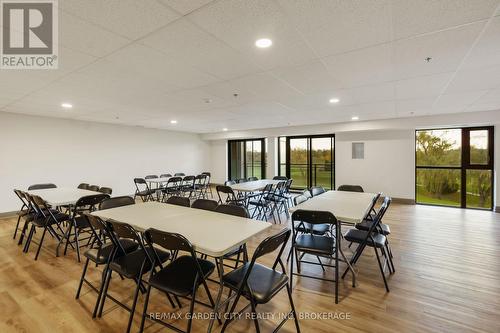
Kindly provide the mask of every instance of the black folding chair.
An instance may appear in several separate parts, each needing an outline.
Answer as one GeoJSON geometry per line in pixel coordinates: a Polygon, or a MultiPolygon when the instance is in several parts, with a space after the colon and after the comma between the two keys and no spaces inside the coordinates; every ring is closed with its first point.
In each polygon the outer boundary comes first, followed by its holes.
{"type": "Polygon", "coordinates": [[[215,211],[218,205],[217,201],[208,199],[197,199],[192,203],[191,208],[201,209],[211,211],[215,211]]]}
{"type": "Polygon", "coordinates": [[[171,324],[147,315],[148,305],[152,287],[168,295],[174,295],[180,307],[179,297],[184,298],[190,298],[190,305],[188,315],[187,333],[191,332],[194,307],[195,303],[214,309],[214,302],[207,284],[206,280],[214,270],[215,266],[212,262],[198,258],[190,242],[184,237],[178,234],[165,232],[154,229],[147,229],[144,236],[152,251],[153,262],[150,272],[141,323],[139,332],[143,332],[145,322],[146,318],[178,332],[185,332],[171,324]],[[170,263],[165,266],[158,253],[160,247],[163,251],[169,251],[175,254],[170,263]],[[204,289],[207,294],[210,304],[207,304],[196,300],[197,289],[203,284],[204,289]],[[185,255],[178,256],[180,251],[188,253],[185,255]]]}
{"type": "Polygon", "coordinates": [[[166,203],[169,204],[186,207],[190,207],[190,200],[188,197],[172,196],[171,197],[167,199],[166,203]]]}
{"type": "Polygon", "coordinates": [[[258,305],[267,303],[285,287],[290,301],[291,310],[273,331],[276,332],[283,326],[290,317],[293,317],[295,323],[296,331],[300,333],[300,328],[292,296],[291,287],[281,256],[283,252],[290,235],[290,230],[286,229],[275,235],[267,238],[260,243],[255,252],[250,262],[235,270],[224,275],[222,280],[223,286],[230,289],[229,295],[226,301],[228,305],[232,297],[232,292],[235,292],[233,303],[229,312],[230,316],[227,317],[222,328],[221,333],[225,331],[230,323],[240,314],[250,306],[253,320],[257,332],[260,332],[257,311],[256,309],[258,305]],[[260,257],[273,252],[278,249],[280,249],[272,268],[267,267],[256,262],[260,257]],[[242,296],[251,302],[239,312],[238,315],[233,315],[239,300],[242,296]],[[281,272],[276,269],[279,263],[281,272]]]}
{"type": "Polygon", "coordinates": [[[331,212],[323,211],[302,210],[300,209],[293,212],[292,217],[292,225],[303,223],[307,223],[312,226],[321,224],[325,224],[329,225],[331,230],[335,230],[334,236],[320,235],[309,233],[297,234],[296,228],[292,228],[292,247],[290,281],[291,285],[293,276],[294,275],[311,278],[324,281],[335,282],[335,303],[338,304],[339,264],[340,261],[347,263],[348,267],[352,272],[353,276],[353,288],[355,285],[355,273],[346,257],[343,253],[340,245],[341,235],[340,223],[331,212]],[[324,266],[334,268],[335,276],[334,280],[301,273],[301,263],[316,265],[320,265],[324,271],[324,266]],[[305,261],[303,257],[308,254],[317,258],[318,262],[305,261]],[[333,265],[327,264],[321,261],[321,257],[334,261],[333,265]],[[298,273],[294,273],[294,261],[296,262],[298,273]],[[343,258],[339,258],[339,253],[343,258]]]}
{"type": "Polygon", "coordinates": [[[312,196],[313,197],[315,197],[326,192],[326,191],[323,187],[319,186],[314,186],[309,189],[312,196]]]}
{"type": "MultiPolygon", "coordinates": [[[[106,269],[104,282],[101,287],[98,298],[99,308],[96,315],[101,318],[108,292],[109,285],[112,277],[112,273],[114,272],[125,278],[133,280],[136,284],[132,305],[130,307],[115,298],[110,298],[114,302],[130,312],[126,333],[129,333],[131,328],[137,302],[139,291],[145,293],[145,289],[142,278],[145,273],[149,272],[153,265],[153,257],[161,263],[167,261],[170,257],[170,253],[156,249],[151,248],[151,246],[144,244],[140,235],[133,227],[127,224],[109,220],[105,223],[109,231],[111,241],[113,242],[113,250],[110,259],[109,264],[106,269]],[[133,241],[138,245],[137,250],[127,253],[122,244],[123,240],[133,241]]],[[[173,307],[175,303],[169,298],[173,307]]]]}
{"type": "Polygon", "coordinates": [[[166,184],[161,190],[163,194],[163,195],[162,201],[166,201],[164,200],[170,196],[175,195],[177,195],[176,196],[180,194],[180,187],[182,183],[183,178],[178,176],[174,176],[174,177],[169,178],[166,184]]]}
{"type": "Polygon", "coordinates": [[[226,185],[217,185],[216,188],[220,204],[226,203],[227,204],[231,204],[241,206],[246,206],[246,202],[245,198],[238,198],[231,187],[226,185]],[[221,194],[225,195],[225,199],[224,200],[221,194]]]}
{"type": "Polygon", "coordinates": [[[99,205],[99,210],[109,209],[119,207],[136,204],[135,203],[135,199],[129,196],[120,196],[118,197],[108,198],[103,200],[99,205]]]}
{"type": "Polygon", "coordinates": [[[111,195],[113,190],[111,189],[113,188],[105,187],[100,187],[99,189],[99,193],[100,191],[101,193],[111,195]]]}
{"type": "Polygon", "coordinates": [[[336,189],[339,191],[357,192],[364,192],[363,188],[359,185],[341,185],[336,189]]]}
{"type": "Polygon", "coordinates": [[[141,178],[134,178],[134,183],[136,187],[136,190],[134,196],[134,200],[138,196],[140,197],[143,202],[152,201],[154,200],[152,195],[156,192],[153,190],[151,190],[148,184],[145,179],[141,178]]]}

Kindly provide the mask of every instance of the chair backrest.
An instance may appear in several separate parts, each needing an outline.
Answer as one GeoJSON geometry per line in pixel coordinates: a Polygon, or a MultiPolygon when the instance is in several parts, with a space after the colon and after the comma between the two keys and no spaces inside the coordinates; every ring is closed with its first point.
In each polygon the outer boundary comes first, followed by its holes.
{"type": "Polygon", "coordinates": [[[225,201],[224,200],[222,200],[221,192],[227,195],[226,201],[231,200],[229,201],[233,201],[236,200],[236,196],[233,190],[230,186],[222,185],[217,185],[216,188],[217,193],[219,198],[219,202],[221,203],[225,201]]]}
{"type": "Polygon", "coordinates": [[[185,175],[185,173],[175,173],[174,176],[184,177],[185,175]]]}
{"type": "Polygon", "coordinates": [[[113,220],[106,220],[106,226],[109,232],[110,238],[114,246],[114,252],[118,251],[125,255],[126,252],[122,244],[119,240],[122,239],[129,239],[134,241],[139,244],[139,249],[143,250],[147,255],[147,251],[144,251],[144,246],[140,235],[131,225],[113,220]]]}
{"type": "Polygon", "coordinates": [[[80,189],[85,189],[85,190],[89,188],[90,185],[87,183],[82,183],[78,185],[77,188],[80,189]]]}
{"type": "Polygon", "coordinates": [[[150,189],[148,184],[144,178],[134,178],[134,183],[136,187],[136,193],[138,193],[142,191],[149,191],[150,189]]]}
{"type": "Polygon", "coordinates": [[[110,237],[108,229],[105,222],[100,218],[96,216],[87,213],[83,213],[83,215],[87,220],[90,226],[91,226],[91,230],[94,237],[94,241],[97,241],[99,246],[103,246],[105,237],[110,237]]]}
{"type": "Polygon", "coordinates": [[[301,192],[303,193],[301,194],[309,199],[313,197],[311,193],[308,189],[305,189],[301,192]]]}
{"type": "Polygon", "coordinates": [[[273,180],[283,180],[285,181],[289,179],[285,176],[275,176],[274,175],[273,180]]]}
{"type": "Polygon", "coordinates": [[[364,192],[363,188],[359,185],[341,185],[336,189],[339,191],[357,192],[364,192]]]}
{"type": "Polygon", "coordinates": [[[362,251],[368,240],[368,238],[372,237],[373,232],[377,229],[379,228],[380,223],[381,223],[384,216],[392,201],[393,200],[389,197],[385,197],[383,202],[373,221],[370,226],[369,230],[366,233],[364,240],[359,244],[363,246],[358,247],[357,251],[362,251]]]}
{"type": "Polygon", "coordinates": [[[256,249],[253,255],[249,265],[239,287],[239,290],[237,291],[237,295],[240,295],[243,289],[248,287],[248,279],[254,266],[257,259],[265,255],[273,252],[279,248],[279,251],[277,255],[274,263],[271,269],[275,270],[277,265],[279,264],[283,273],[286,273],[285,265],[283,263],[281,258],[291,233],[290,229],[282,229],[278,234],[268,237],[261,242],[256,249]]]}
{"type": "Polygon", "coordinates": [[[286,181],[285,188],[286,193],[289,193],[291,188],[292,182],[293,184],[293,179],[289,179],[286,181]]]}
{"type": "Polygon", "coordinates": [[[54,184],[50,183],[45,183],[43,184],[35,184],[31,185],[28,187],[28,191],[32,190],[49,189],[56,188],[58,187],[54,184]]]}
{"type": "Polygon", "coordinates": [[[112,194],[112,189],[108,187],[100,187],[99,190],[99,192],[110,195],[112,194]]]}
{"type": "Polygon", "coordinates": [[[128,205],[132,205],[135,204],[135,201],[132,197],[128,196],[122,196],[118,197],[108,198],[99,203],[99,210],[109,209],[128,205]]]}
{"type": "Polygon", "coordinates": [[[167,199],[166,203],[169,204],[177,205],[179,206],[190,207],[190,202],[189,198],[185,197],[175,196],[171,196],[171,197],[167,199]]]}
{"type": "Polygon", "coordinates": [[[218,202],[214,200],[204,199],[197,199],[192,203],[191,207],[194,208],[212,211],[215,211],[216,207],[218,206],[218,202]]]}
{"type": "Polygon", "coordinates": [[[202,174],[204,174],[210,177],[211,176],[211,172],[202,172],[202,174]]]}
{"type": "Polygon", "coordinates": [[[195,183],[198,185],[205,185],[207,180],[208,180],[208,176],[204,174],[200,174],[195,177],[195,183]]]}
{"type": "Polygon", "coordinates": [[[308,200],[309,198],[305,197],[307,196],[301,195],[297,195],[299,196],[294,197],[294,204],[297,205],[298,205],[308,200]]]}
{"type": "Polygon", "coordinates": [[[98,192],[100,188],[98,185],[90,185],[88,188],[89,192],[90,191],[98,192]]]}
{"type": "Polygon", "coordinates": [[[299,209],[292,213],[292,220],[293,222],[297,221],[304,222],[312,224],[330,224],[334,225],[337,224],[337,220],[335,216],[330,212],[326,211],[322,211],[306,210],[299,209]]]}
{"type": "Polygon", "coordinates": [[[238,178],[240,179],[236,179],[236,183],[244,183],[248,181],[244,178],[238,178]]]}
{"type": "Polygon", "coordinates": [[[167,182],[166,187],[178,187],[182,181],[184,179],[181,177],[176,176],[169,178],[167,182]]]}
{"type": "Polygon", "coordinates": [[[221,204],[217,206],[215,210],[216,212],[240,217],[249,218],[249,214],[247,209],[245,207],[228,204],[221,204]]]}
{"type": "Polygon", "coordinates": [[[147,183],[144,178],[134,178],[134,182],[136,185],[139,184],[147,184],[147,183]]]}
{"type": "MultiPolygon", "coordinates": [[[[109,195],[105,194],[95,194],[97,195],[92,195],[86,196],[79,198],[75,204],[75,208],[80,207],[89,206],[93,207],[99,204],[104,200],[109,198],[109,195]]],[[[76,211],[76,210],[77,209],[73,210],[76,211]]]]}
{"type": "Polygon", "coordinates": [[[320,186],[315,186],[310,188],[311,195],[314,197],[323,193],[327,191],[322,187],[320,186]]]}
{"type": "Polygon", "coordinates": [[[148,175],[143,178],[145,179],[155,179],[159,177],[156,175],[148,175]]]}
{"type": "Polygon", "coordinates": [[[183,177],[183,184],[186,185],[193,185],[195,182],[196,177],[192,175],[188,175],[188,176],[183,177]]]}
{"type": "Polygon", "coordinates": [[[162,174],[161,173],[160,178],[167,178],[172,177],[172,175],[168,173],[164,174],[162,174]]]}
{"type": "Polygon", "coordinates": [[[254,177],[248,177],[247,181],[258,181],[259,180],[258,177],[252,176],[254,177]]]}
{"type": "Polygon", "coordinates": [[[22,203],[21,211],[25,206],[26,208],[28,205],[25,197],[22,191],[20,190],[14,189],[14,192],[18,198],[19,198],[22,203]]]}
{"type": "Polygon", "coordinates": [[[225,187],[226,186],[235,185],[236,183],[236,181],[234,180],[228,180],[224,182],[225,187]]]}

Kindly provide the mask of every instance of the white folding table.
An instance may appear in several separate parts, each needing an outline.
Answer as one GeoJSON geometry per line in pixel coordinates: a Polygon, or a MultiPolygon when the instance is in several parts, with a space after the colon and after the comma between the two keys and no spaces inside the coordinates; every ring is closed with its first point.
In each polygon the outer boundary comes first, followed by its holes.
{"type": "MultiPolygon", "coordinates": [[[[140,230],[154,228],[162,231],[178,233],[184,236],[190,241],[197,252],[216,258],[219,266],[219,280],[221,284],[224,270],[223,257],[234,249],[242,245],[261,232],[271,227],[271,223],[198,209],[167,204],[154,201],[92,212],[92,214],[106,220],[111,219],[129,224],[140,230]]],[[[215,305],[214,314],[219,310],[223,289],[220,283],[215,305]]],[[[208,333],[212,330],[213,322],[216,316],[212,316],[208,329],[208,333]]]]}
{"type": "Polygon", "coordinates": [[[281,182],[283,182],[283,180],[261,179],[263,180],[252,181],[241,183],[230,185],[231,188],[236,191],[243,192],[251,192],[260,191],[264,189],[266,185],[271,184],[275,185],[281,182]]]}
{"type": "Polygon", "coordinates": [[[369,212],[376,194],[374,193],[338,191],[328,191],[312,198],[296,206],[290,208],[291,213],[292,212],[299,209],[322,211],[329,211],[341,222],[353,224],[361,222],[369,212]]]}
{"type": "Polygon", "coordinates": [[[31,195],[35,195],[39,196],[44,200],[50,205],[54,207],[66,205],[73,205],[82,197],[91,195],[102,194],[101,192],[97,192],[93,191],[75,188],[59,187],[60,188],[43,189],[26,191],[31,195]]]}

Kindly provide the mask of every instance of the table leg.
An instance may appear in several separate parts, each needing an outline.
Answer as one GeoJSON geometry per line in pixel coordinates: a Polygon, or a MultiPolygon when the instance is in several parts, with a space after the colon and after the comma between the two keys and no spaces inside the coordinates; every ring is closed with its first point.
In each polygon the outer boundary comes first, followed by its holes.
{"type": "Polygon", "coordinates": [[[218,257],[220,258],[216,258],[216,262],[218,262],[219,268],[218,270],[219,274],[219,289],[215,303],[213,313],[214,314],[210,320],[209,325],[206,333],[210,333],[212,330],[215,319],[219,316],[219,309],[222,297],[223,291],[222,279],[223,279],[224,272],[223,257],[218,257]]]}

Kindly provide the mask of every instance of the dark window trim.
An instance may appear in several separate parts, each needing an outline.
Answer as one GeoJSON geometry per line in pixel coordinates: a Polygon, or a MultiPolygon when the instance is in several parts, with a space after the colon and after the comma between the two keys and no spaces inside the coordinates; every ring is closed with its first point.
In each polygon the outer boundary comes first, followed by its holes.
{"type": "Polygon", "coordinates": [[[446,127],[422,129],[416,129],[414,134],[415,142],[415,169],[414,180],[415,184],[414,188],[415,202],[420,205],[445,207],[466,209],[485,210],[493,210],[495,206],[494,201],[494,179],[495,175],[494,168],[494,126],[479,126],[475,127],[446,127]],[[417,132],[421,131],[444,130],[452,130],[456,129],[461,129],[461,166],[433,166],[417,165],[417,132]],[[460,206],[454,206],[435,204],[417,202],[417,169],[438,169],[461,170],[461,198],[460,206]],[[467,170],[487,170],[491,171],[491,208],[467,207],[466,190],[467,182],[466,177],[467,170]],[[488,147],[489,159],[488,164],[470,164],[470,132],[478,130],[488,130],[488,147]]]}
{"type": "Polygon", "coordinates": [[[244,139],[228,140],[227,144],[228,150],[228,179],[233,180],[231,173],[231,143],[244,143],[245,147],[245,151],[243,155],[244,171],[244,178],[247,179],[248,177],[247,173],[246,152],[246,142],[261,141],[261,179],[266,179],[266,164],[267,166],[266,157],[266,145],[265,138],[253,138],[251,139],[244,139]]]}
{"type": "MultiPolygon", "coordinates": [[[[332,145],[331,153],[332,167],[330,172],[331,182],[330,187],[335,190],[336,179],[335,166],[336,168],[335,153],[335,134],[331,134],[324,134],[304,135],[282,136],[278,137],[278,148],[277,152],[278,156],[278,176],[285,176],[290,178],[290,143],[289,145],[290,139],[307,139],[307,147],[308,151],[307,162],[308,166],[310,166],[312,160],[311,139],[318,138],[331,138],[331,147],[332,145]],[[281,160],[281,148],[280,141],[281,137],[285,139],[285,159],[284,163],[281,160]],[[285,175],[282,174],[281,169],[282,164],[285,164],[285,175]]],[[[312,177],[312,172],[309,172],[307,182],[309,188],[313,184],[312,177]]],[[[294,187],[292,182],[292,189],[298,189],[294,187]]]]}

